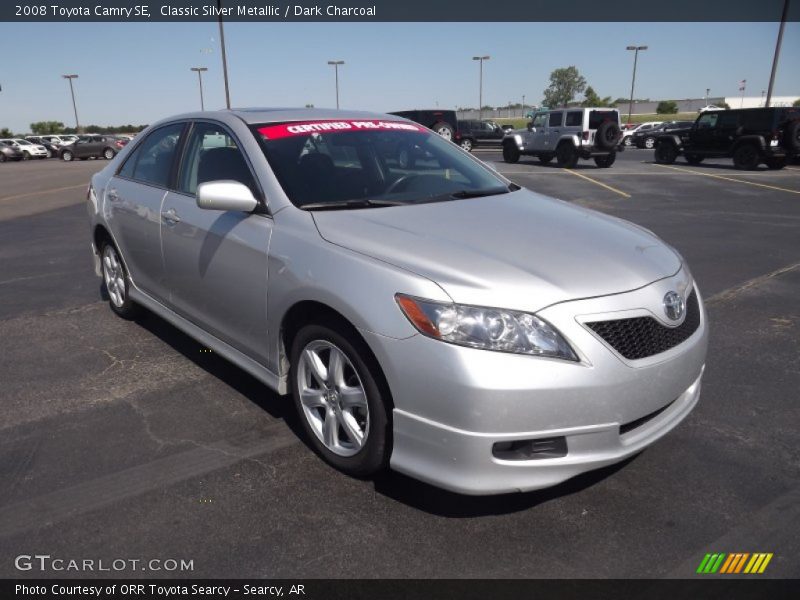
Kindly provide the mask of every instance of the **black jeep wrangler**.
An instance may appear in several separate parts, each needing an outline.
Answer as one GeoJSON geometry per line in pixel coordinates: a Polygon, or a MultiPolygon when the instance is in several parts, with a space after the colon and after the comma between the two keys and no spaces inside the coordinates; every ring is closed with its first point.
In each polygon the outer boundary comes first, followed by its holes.
{"type": "Polygon", "coordinates": [[[736,109],[703,112],[697,119],[691,128],[677,130],[658,136],[656,141],[655,162],[662,164],[672,164],[681,153],[690,165],[700,164],[705,158],[732,157],[736,169],[755,169],[763,162],[771,169],[782,169],[790,159],[800,156],[800,108],[773,107],[767,108],[736,109]]]}

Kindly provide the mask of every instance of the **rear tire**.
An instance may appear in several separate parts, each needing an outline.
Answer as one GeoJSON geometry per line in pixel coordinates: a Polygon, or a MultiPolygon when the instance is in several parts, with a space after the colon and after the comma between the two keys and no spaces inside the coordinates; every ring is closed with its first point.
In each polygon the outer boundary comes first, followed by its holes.
{"type": "Polygon", "coordinates": [[[647,149],[653,149],[655,146],[655,138],[651,137],[647,137],[644,141],[644,147],[647,149]]]}
{"type": "Polygon", "coordinates": [[[27,161],[30,160],[31,156],[29,152],[25,151],[23,151],[23,155],[22,159],[23,161],[27,161]]]}
{"type": "Polygon", "coordinates": [[[113,149],[109,148],[106,148],[103,152],[103,157],[107,160],[112,160],[116,154],[113,149]]]}
{"type": "Polygon", "coordinates": [[[751,144],[742,144],[734,151],[733,158],[733,163],[736,168],[742,170],[755,170],[760,162],[760,158],[758,148],[751,144]]]}
{"type": "Polygon", "coordinates": [[[463,138],[459,143],[459,146],[463,149],[468,152],[471,152],[473,148],[473,141],[467,138],[463,138]]]}
{"type": "Polygon", "coordinates": [[[3,163],[7,161],[5,154],[0,152],[0,163],[3,163]]]}
{"type": "Polygon", "coordinates": [[[663,142],[656,147],[655,154],[655,162],[659,164],[664,164],[669,165],[674,163],[678,155],[678,152],[673,143],[663,142]]]}
{"type": "Polygon", "coordinates": [[[129,294],[130,286],[130,279],[126,268],[115,246],[111,242],[107,241],[102,244],[100,251],[102,273],[104,286],[109,298],[109,304],[113,312],[125,319],[134,319],[141,311],[141,307],[132,301],[129,294]]]}
{"type": "Polygon", "coordinates": [[[782,169],[786,166],[787,162],[785,158],[770,158],[765,160],[767,167],[771,170],[778,170],[782,169]]]}
{"type": "Polygon", "coordinates": [[[442,137],[448,140],[448,141],[452,141],[454,133],[452,126],[445,122],[439,122],[433,125],[433,131],[442,137]]]}
{"type": "Polygon", "coordinates": [[[626,136],[623,141],[623,145],[626,147],[630,147],[632,145],[632,141],[631,136],[626,136]]]}
{"type": "Polygon", "coordinates": [[[577,164],[579,157],[576,149],[571,143],[565,142],[557,146],[556,154],[556,158],[558,166],[564,168],[574,168],[577,164]]]}
{"type": "Polygon", "coordinates": [[[290,377],[294,402],[309,445],[327,462],[346,474],[361,478],[372,476],[386,467],[391,451],[391,401],[381,392],[379,368],[366,345],[351,329],[335,321],[329,321],[324,324],[309,324],[299,330],[292,343],[290,377]],[[334,355],[342,366],[329,374],[334,355]]]}
{"type": "Polygon", "coordinates": [[[616,158],[616,154],[617,153],[613,152],[606,156],[600,156],[594,157],[594,161],[598,168],[607,168],[611,167],[614,163],[616,158]]]}
{"type": "Polygon", "coordinates": [[[703,161],[705,159],[701,156],[696,155],[692,154],[687,154],[685,158],[688,164],[693,166],[701,164],[703,161]]]}
{"type": "Polygon", "coordinates": [[[520,158],[520,152],[518,148],[512,144],[508,143],[503,146],[503,158],[506,163],[517,163],[520,158]]]}

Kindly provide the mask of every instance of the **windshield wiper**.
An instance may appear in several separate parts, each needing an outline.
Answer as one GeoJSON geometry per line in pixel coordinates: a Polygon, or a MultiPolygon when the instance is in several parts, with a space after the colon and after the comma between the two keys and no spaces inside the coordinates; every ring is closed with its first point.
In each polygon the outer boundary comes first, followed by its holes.
{"type": "Polygon", "coordinates": [[[511,190],[503,186],[503,188],[495,188],[471,190],[462,190],[449,194],[450,197],[457,199],[461,199],[481,197],[508,193],[511,190]]]}
{"type": "Polygon", "coordinates": [[[369,208],[391,206],[398,206],[408,204],[404,201],[389,200],[370,198],[365,199],[351,199],[328,202],[321,202],[305,204],[299,207],[305,210],[340,210],[364,208],[369,208]]]}

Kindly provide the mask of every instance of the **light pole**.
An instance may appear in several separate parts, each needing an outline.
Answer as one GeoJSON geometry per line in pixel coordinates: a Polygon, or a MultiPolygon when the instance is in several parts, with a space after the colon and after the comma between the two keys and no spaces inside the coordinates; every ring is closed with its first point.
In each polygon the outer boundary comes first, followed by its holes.
{"type": "Polygon", "coordinates": [[[217,0],[218,11],[218,20],[220,36],[221,52],[223,67],[224,86],[225,88],[226,106],[227,110],[231,108],[229,89],[228,71],[227,67],[226,48],[225,44],[223,23],[222,16],[222,0],[217,0]]]}
{"type": "Polygon", "coordinates": [[[743,79],[740,83],[740,87],[739,89],[741,92],[740,108],[743,108],[743,102],[746,86],[746,79],[743,79]]]}
{"type": "Polygon", "coordinates": [[[204,111],[203,84],[202,83],[202,72],[209,70],[205,67],[193,67],[189,70],[197,72],[199,81],[200,98],[201,106],[201,111],[204,111]]]}
{"type": "Polygon", "coordinates": [[[761,97],[762,105],[764,102],[764,97],[766,92],[767,91],[763,90],[761,92],[761,97]]]}
{"type": "Polygon", "coordinates": [[[335,72],[335,77],[336,99],[336,108],[339,109],[339,90],[338,69],[339,65],[344,65],[346,61],[340,60],[336,61],[328,61],[328,65],[334,66],[335,72]]]}
{"type": "Polygon", "coordinates": [[[768,89],[765,106],[769,108],[771,101],[775,77],[782,41],[783,34],[788,13],[789,0],[784,0],[784,5],[782,15],[781,22],[777,39],[768,89]]]}
{"type": "Polygon", "coordinates": [[[628,124],[631,124],[632,107],[634,96],[635,79],[636,75],[636,70],[638,58],[638,52],[641,50],[647,50],[649,46],[635,46],[631,45],[626,47],[626,50],[635,51],[634,63],[633,70],[630,101],[629,106],[628,124]]]}
{"type": "Polygon", "coordinates": [[[479,120],[482,120],[482,108],[483,104],[482,99],[482,78],[483,62],[490,59],[490,56],[486,55],[487,56],[474,56],[471,60],[479,61],[480,65],[479,70],[479,120]]]}
{"type": "Polygon", "coordinates": [[[710,93],[710,88],[706,88],[706,95],[704,100],[705,100],[704,104],[707,105],[708,105],[708,100],[710,93]]]}
{"type": "Polygon", "coordinates": [[[523,94],[522,97],[522,101],[521,118],[524,118],[525,112],[525,94],[523,94]]]}
{"type": "Polygon", "coordinates": [[[77,74],[66,74],[61,76],[69,81],[69,82],[73,106],[76,125],[76,133],[80,130],[79,121],[77,111],[74,91],[73,84],[72,80],[79,77],[77,74]]]}

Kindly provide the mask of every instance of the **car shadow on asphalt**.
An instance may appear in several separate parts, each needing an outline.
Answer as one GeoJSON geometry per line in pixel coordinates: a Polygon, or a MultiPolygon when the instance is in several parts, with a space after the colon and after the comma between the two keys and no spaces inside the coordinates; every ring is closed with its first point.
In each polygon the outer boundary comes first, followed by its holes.
{"type": "Polygon", "coordinates": [[[387,471],[374,479],[375,490],[379,493],[413,508],[438,516],[450,518],[470,518],[474,517],[507,514],[524,511],[550,501],[559,499],[582,491],[595,485],[624,468],[638,457],[640,453],[616,464],[579,475],[554,487],[529,492],[511,493],[489,496],[469,496],[444,490],[393,471],[387,471]]]}
{"type": "MultiPolygon", "coordinates": [[[[755,169],[744,170],[735,168],[732,164],[709,164],[704,162],[697,165],[691,165],[684,160],[679,159],[671,165],[662,165],[665,166],[669,166],[705,170],[712,170],[725,171],[742,175],[746,175],[749,173],[771,171],[766,166],[762,165],[759,166],[755,169]]],[[[648,160],[646,161],[641,161],[645,164],[658,165],[654,160],[648,160]]],[[[782,172],[782,170],[775,170],[775,172],[782,172]]]]}
{"type": "MultiPolygon", "coordinates": [[[[554,161],[547,164],[541,164],[537,159],[529,160],[521,160],[514,164],[521,166],[532,166],[545,169],[564,170],[564,168],[557,165],[554,161]]],[[[576,166],[571,168],[570,170],[579,171],[608,171],[609,169],[596,166],[593,161],[581,161],[576,166]]]]}

